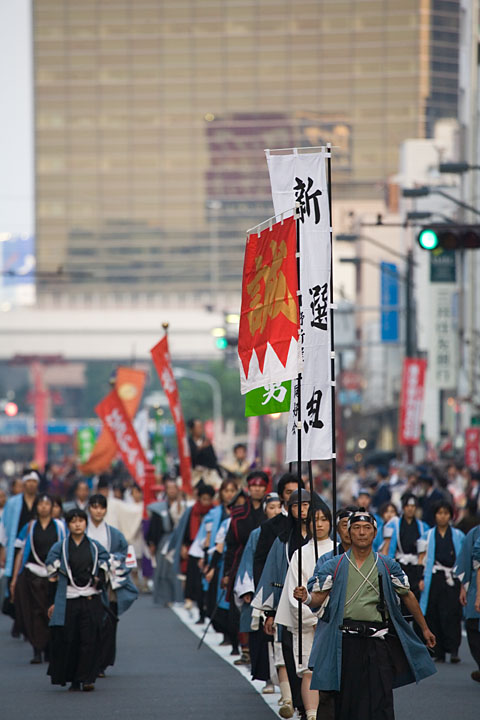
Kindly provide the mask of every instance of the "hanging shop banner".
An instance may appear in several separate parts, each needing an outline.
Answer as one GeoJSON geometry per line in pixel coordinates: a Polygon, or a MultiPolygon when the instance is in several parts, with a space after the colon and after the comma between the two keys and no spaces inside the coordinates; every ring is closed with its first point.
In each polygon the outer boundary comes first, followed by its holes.
{"type": "Polygon", "coordinates": [[[169,403],[170,409],[175,425],[180,466],[180,471],[183,483],[183,489],[187,492],[191,492],[191,462],[189,446],[184,419],[177,384],[172,369],[167,336],[165,335],[151,350],[152,359],[164,391],[169,403]]]}
{"type": "Polygon", "coordinates": [[[466,429],[465,434],[465,465],[472,471],[477,473],[480,469],[480,427],[471,427],[466,429]]]}
{"type": "Polygon", "coordinates": [[[297,207],[300,256],[300,292],[302,301],[300,314],[299,367],[302,373],[300,392],[296,378],[292,383],[292,393],[286,443],[286,462],[295,462],[297,458],[297,428],[299,416],[299,398],[301,402],[300,415],[302,434],[302,460],[330,459],[332,455],[332,397],[330,317],[331,247],[331,227],[326,169],[327,149],[323,148],[319,151],[304,153],[296,149],[287,154],[278,154],[273,151],[266,151],[275,212],[277,216],[297,207]]]}
{"type": "Polygon", "coordinates": [[[425,386],[425,378],[427,363],[425,359],[415,358],[405,358],[403,363],[402,386],[400,405],[399,440],[400,445],[405,446],[418,444],[420,440],[421,430],[421,422],[423,406],[425,386]]]}

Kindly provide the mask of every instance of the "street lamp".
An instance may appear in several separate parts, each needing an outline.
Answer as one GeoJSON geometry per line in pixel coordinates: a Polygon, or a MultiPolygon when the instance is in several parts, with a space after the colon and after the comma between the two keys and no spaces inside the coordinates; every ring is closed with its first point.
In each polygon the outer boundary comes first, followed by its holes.
{"type": "Polygon", "coordinates": [[[222,445],[220,441],[222,430],[222,397],[220,384],[216,378],[210,374],[199,372],[184,368],[174,366],[173,370],[175,377],[179,379],[184,378],[191,379],[195,381],[208,383],[212,391],[213,417],[215,438],[218,445],[222,445]]]}
{"type": "Polygon", "coordinates": [[[445,162],[439,164],[439,172],[449,174],[462,174],[468,171],[473,170],[480,170],[480,165],[470,165],[468,162],[462,161],[458,162],[445,162]]]}
{"type": "Polygon", "coordinates": [[[432,194],[437,194],[449,200],[458,206],[471,212],[477,215],[480,215],[480,211],[474,207],[464,202],[445,192],[439,188],[434,186],[433,187],[427,186],[420,186],[422,187],[410,188],[403,188],[402,193],[403,197],[410,198],[415,198],[426,197],[432,194]]]}

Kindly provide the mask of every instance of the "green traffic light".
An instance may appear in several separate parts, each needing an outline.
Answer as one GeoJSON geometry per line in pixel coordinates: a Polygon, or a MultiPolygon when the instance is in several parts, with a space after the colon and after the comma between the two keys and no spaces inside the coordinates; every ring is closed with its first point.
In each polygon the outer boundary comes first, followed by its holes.
{"type": "Polygon", "coordinates": [[[425,229],[420,232],[418,236],[418,241],[421,247],[426,250],[433,250],[437,247],[439,243],[439,239],[437,234],[434,230],[430,229],[425,229]]]}
{"type": "Polygon", "coordinates": [[[216,347],[221,350],[223,350],[227,348],[228,342],[226,337],[217,337],[215,343],[216,341],[216,347]]]}

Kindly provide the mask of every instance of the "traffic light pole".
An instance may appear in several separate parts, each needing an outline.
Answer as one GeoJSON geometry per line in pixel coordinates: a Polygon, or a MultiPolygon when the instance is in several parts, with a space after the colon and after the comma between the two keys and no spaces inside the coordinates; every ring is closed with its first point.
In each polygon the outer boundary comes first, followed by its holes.
{"type": "Polygon", "coordinates": [[[413,271],[414,265],[412,248],[407,251],[406,266],[405,287],[406,295],[406,304],[405,347],[405,351],[406,357],[415,357],[417,353],[416,344],[415,311],[413,296],[413,271]]]}

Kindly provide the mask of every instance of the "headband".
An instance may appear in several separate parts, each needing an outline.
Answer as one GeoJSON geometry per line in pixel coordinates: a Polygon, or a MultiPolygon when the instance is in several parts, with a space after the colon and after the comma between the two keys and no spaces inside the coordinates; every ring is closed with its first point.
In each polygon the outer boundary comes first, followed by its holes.
{"type": "Polygon", "coordinates": [[[350,529],[353,523],[358,522],[366,522],[372,525],[377,530],[377,523],[375,517],[369,513],[360,511],[359,512],[351,513],[348,523],[348,529],[350,529]]]}

